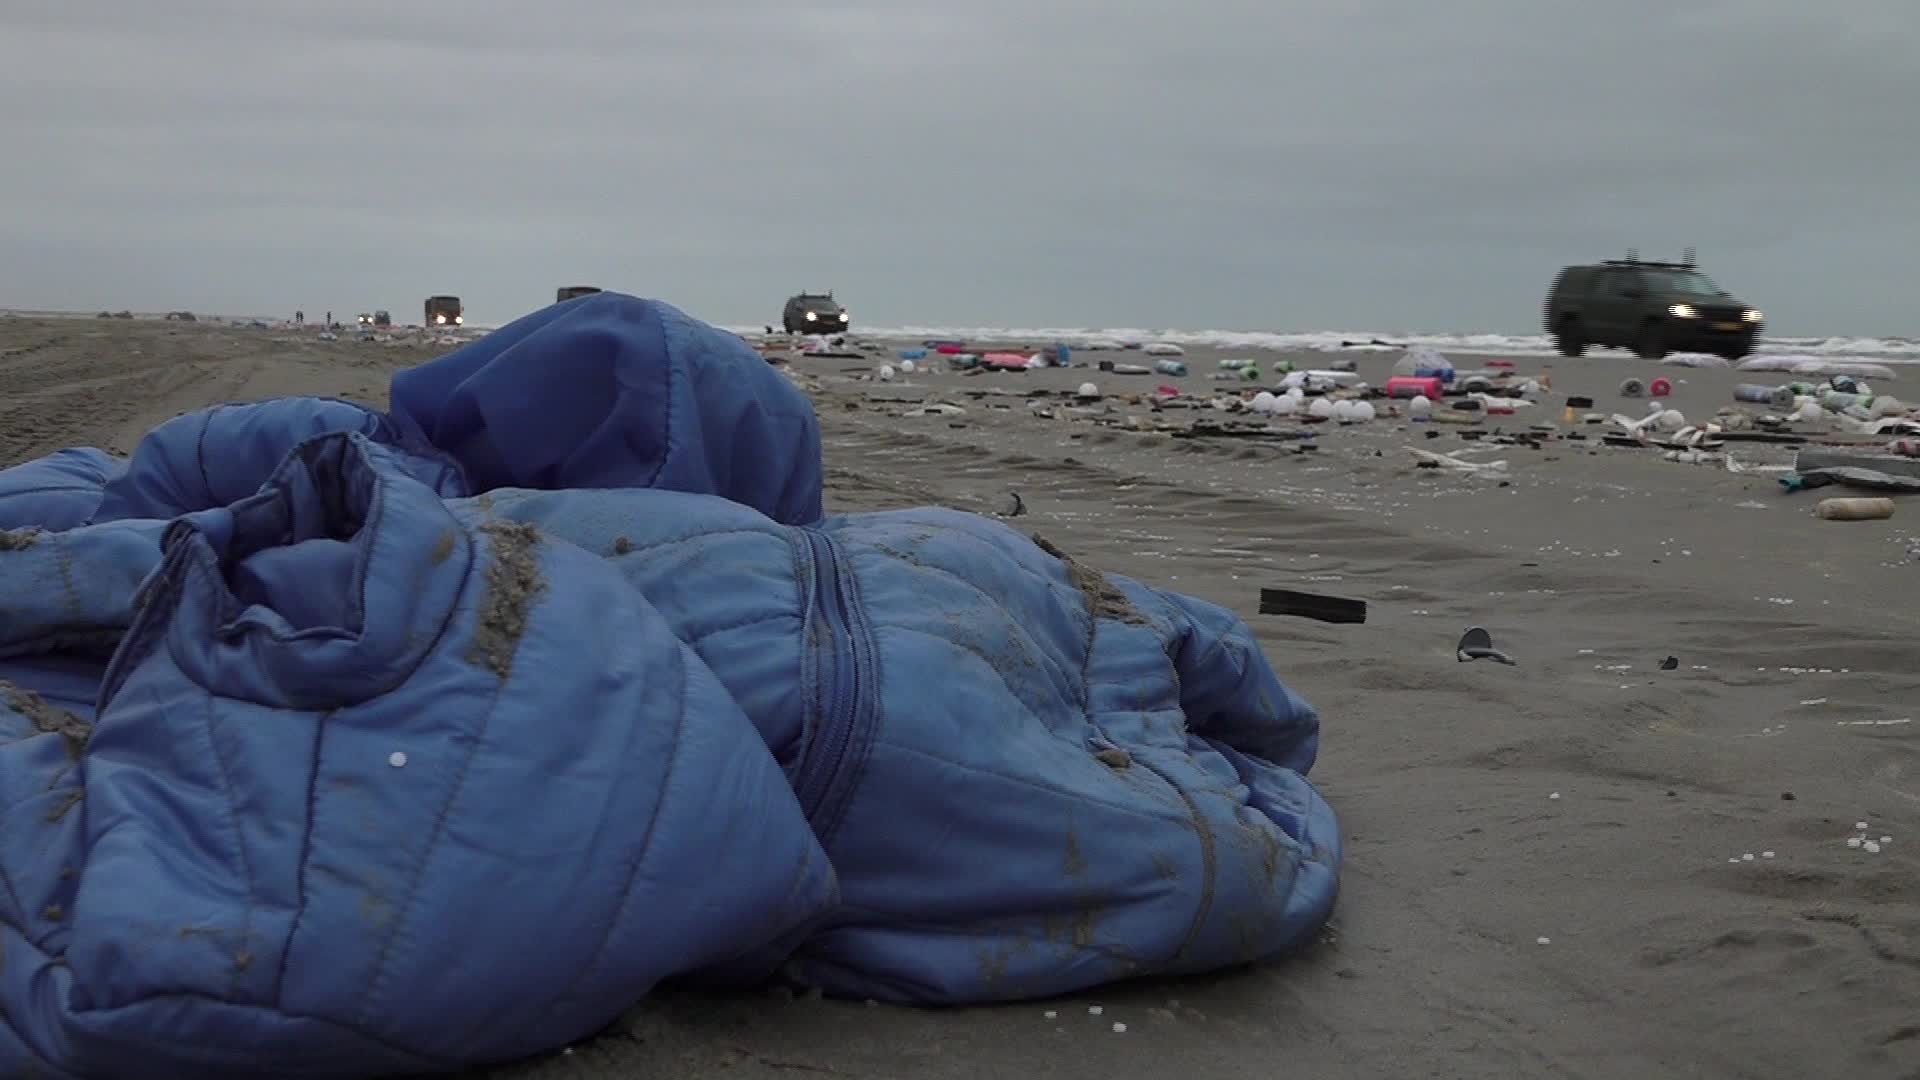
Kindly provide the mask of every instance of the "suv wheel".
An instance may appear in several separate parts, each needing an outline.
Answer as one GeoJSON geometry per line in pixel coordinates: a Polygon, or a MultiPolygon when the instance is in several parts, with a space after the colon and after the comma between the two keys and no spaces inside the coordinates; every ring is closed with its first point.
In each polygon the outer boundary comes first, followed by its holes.
{"type": "Polygon", "coordinates": [[[1664,335],[1658,323],[1649,321],[1643,325],[1635,340],[1634,351],[1640,358],[1656,360],[1664,358],[1668,353],[1664,340],[1664,335]]]}
{"type": "Polygon", "coordinates": [[[1561,355],[1572,358],[1582,357],[1587,347],[1582,326],[1577,318],[1569,318],[1562,321],[1555,335],[1556,346],[1561,355]]]}

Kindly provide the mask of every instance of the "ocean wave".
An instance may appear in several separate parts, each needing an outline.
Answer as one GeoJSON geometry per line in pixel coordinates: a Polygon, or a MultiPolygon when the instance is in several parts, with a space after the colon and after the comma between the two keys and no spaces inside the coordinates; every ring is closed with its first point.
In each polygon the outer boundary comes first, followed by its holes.
{"type": "MultiPolygon", "coordinates": [[[[888,340],[926,341],[939,340],[1041,344],[1056,342],[1087,349],[1118,348],[1164,342],[1187,347],[1244,350],[1351,352],[1357,349],[1377,351],[1423,345],[1447,352],[1526,356],[1558,355],[1547,336],[1486,333],[1434,333],[1400,334],[1371,331],[1320,331],[1290,332],[1124,328],[917,326],[857,327],[856,336],[888,340]]],[[[1826,357],[1871,357],[1882,363],[1920,363],[1920,339],[1837,337],[1767,337],[1759,344],[1758,353],[1826,357]]],[[[762,326],[731,328],[745,336],[758,336],[762,326]]]]}

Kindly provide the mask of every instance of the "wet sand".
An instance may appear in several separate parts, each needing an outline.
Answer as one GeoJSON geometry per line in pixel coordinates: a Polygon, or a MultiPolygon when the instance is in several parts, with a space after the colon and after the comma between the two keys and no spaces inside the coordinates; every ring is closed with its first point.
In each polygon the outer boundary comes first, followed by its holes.
{"type": "MultiPolygon", "coordinates": [[[[1319,432],[1309,453],[1288,442],[1182,438],[1037,415],[1061,402],[1025,394],[1098,382],[1116,415],[1148,413],[1110,397],[1170,382],[1204,393],[1217,355],[1189,349],[1186,379],[1065,370],[971,376],[919,373],[876,384],[871,361],[802,357],[789,367],[817,399],[826,436],[830,506],[842,512],[931,502],[990,511],[1018,490],[1029,525],[1083,561],[1197,594],[1245,613],[1283,676],[1324,713],[1323,756],[1313,775],[1341,815],[1350,851],[1336,918],[1314,946],[1285,963],[1197,980],[1132,984],[1064,1000],[979,1009],[915,1011],[765,994],[718,998],[666,993],[571,1053],[489,1072],[500,1077],[1192,1077],[1908,1077],[1920,1074],[1920,559],[1920,499],[1907,499],[1887,522],[1822,522],[1809,512],[1821,493],[1784,494],[1772,475],[1666,461],[1659,452],[1553,438],[1473,456],[1510,462],[1504,478],[1416,468],[1407,446],[1450,453],[1471,446],[1456,427],[1391,420],[1319,432]],[[1368,622],[1342,627],[1256,613],[1263,585],[1365,599],[1368,622]],[[1477,623],[1519,664],[1457,663],[1453,647],[1477,623]],[[963,414],[905,416],[921,399],[956,403],[963,414]],[[1861,821],[1881,851],[1849,847],[1861,821]]],[[[386,375],[437,350],[198,325],[0,319],[0,462],[83,441],[126,450],[151,423],[213,400],[324,392],[381,404],[386,375]]],[[[1549,403],[1480,425],[1512,432],[1559,417],[1565,394],[1590,395],[1600,412],[1645,412],[1613,391],[1627,375],[1680,380],[1671,403],[1695,420],[1730,402],[1733,383],[1785,378],[1671,368],[1606,352],[1580,360],[1513,360],[1519,370],[1551,375],[1549,403]]],[[[1733,446],[1737,460],[1759,465],[1791,462],[1791,448],[1733,446]]],[[[1394,355],[1361,354],[1361,374],[1380,383],[1394,355]]],[[[1920,399],[1917,370],[1881,389],[1920,399]]]]}

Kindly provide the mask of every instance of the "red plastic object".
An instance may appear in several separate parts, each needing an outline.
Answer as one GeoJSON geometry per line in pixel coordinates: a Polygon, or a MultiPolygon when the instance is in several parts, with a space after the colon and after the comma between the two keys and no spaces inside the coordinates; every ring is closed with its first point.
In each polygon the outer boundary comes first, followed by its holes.
{"type": "Polygon", "coordinates": [[[1440,377],[1392,376],[1385,383],[1385,392],[1389,398],[1410,398],[1422,396],[1434,401],[1439,401],[1443,396],[1445,390],[1440,377]]]}
{"type": "Polygon", "coordinates": [[[944,343],[935,347],[935,351],[939,354],[944,355],[960,355],[963,351],[963,347],[956,344],[944,343]]]}
{"type": "Polygon", "coordinates": [[[1673,389],[1672,383],[1667,378],[1654,378],[1649,385],[1648,392],[1652,397],[1664,397],[1670,395],[1673,389]]]}

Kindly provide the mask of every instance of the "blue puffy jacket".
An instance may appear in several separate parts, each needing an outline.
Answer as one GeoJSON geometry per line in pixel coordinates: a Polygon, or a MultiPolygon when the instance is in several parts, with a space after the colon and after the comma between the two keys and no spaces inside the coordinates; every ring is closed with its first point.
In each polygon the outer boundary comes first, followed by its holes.
{"type": "MultiPolygon", "coordinates": [[[[1332,815],[1304,778],[1317,746],[1314,714],[1279,683],[1240,620],[1220,608],[1095,571],[991,520],[938,509],[819,518],[818,436],[803,398],[740,343],[660,305],[604,294],[539,314],[395,380],[395,415],[311,434],[320,403],[294,398],[155,430],[114,485],[168,516],[57,522],[0,538],[0,579],[17,600],[0,617],[0,1075],[351,1076],[451,1068],[546,1050],[592,1033],[665,977],[729,984],[783,974],[842,995],[922,1002],[983,1001],[1070,991],[1127,975],[1202,970],[1280,953],[1319,926],[1334,900],[1338,847],[1332,815]],[[534,415],[510,407],[558,369],[632,397],[674,396],[676,437],[613,431],[652,422],[596,396],[534,415]],[[279,433],[287,444],[279,463],[236,499],[208,463],[238,470],[279,433]],[[519,423],[543,467],[509,465],[519,423]],[[755,471],[738,448],[790,453],[755,471]]],[[[46,474],[41,462],[0,473],[0,521],[24,492],[46,474]]]]}

